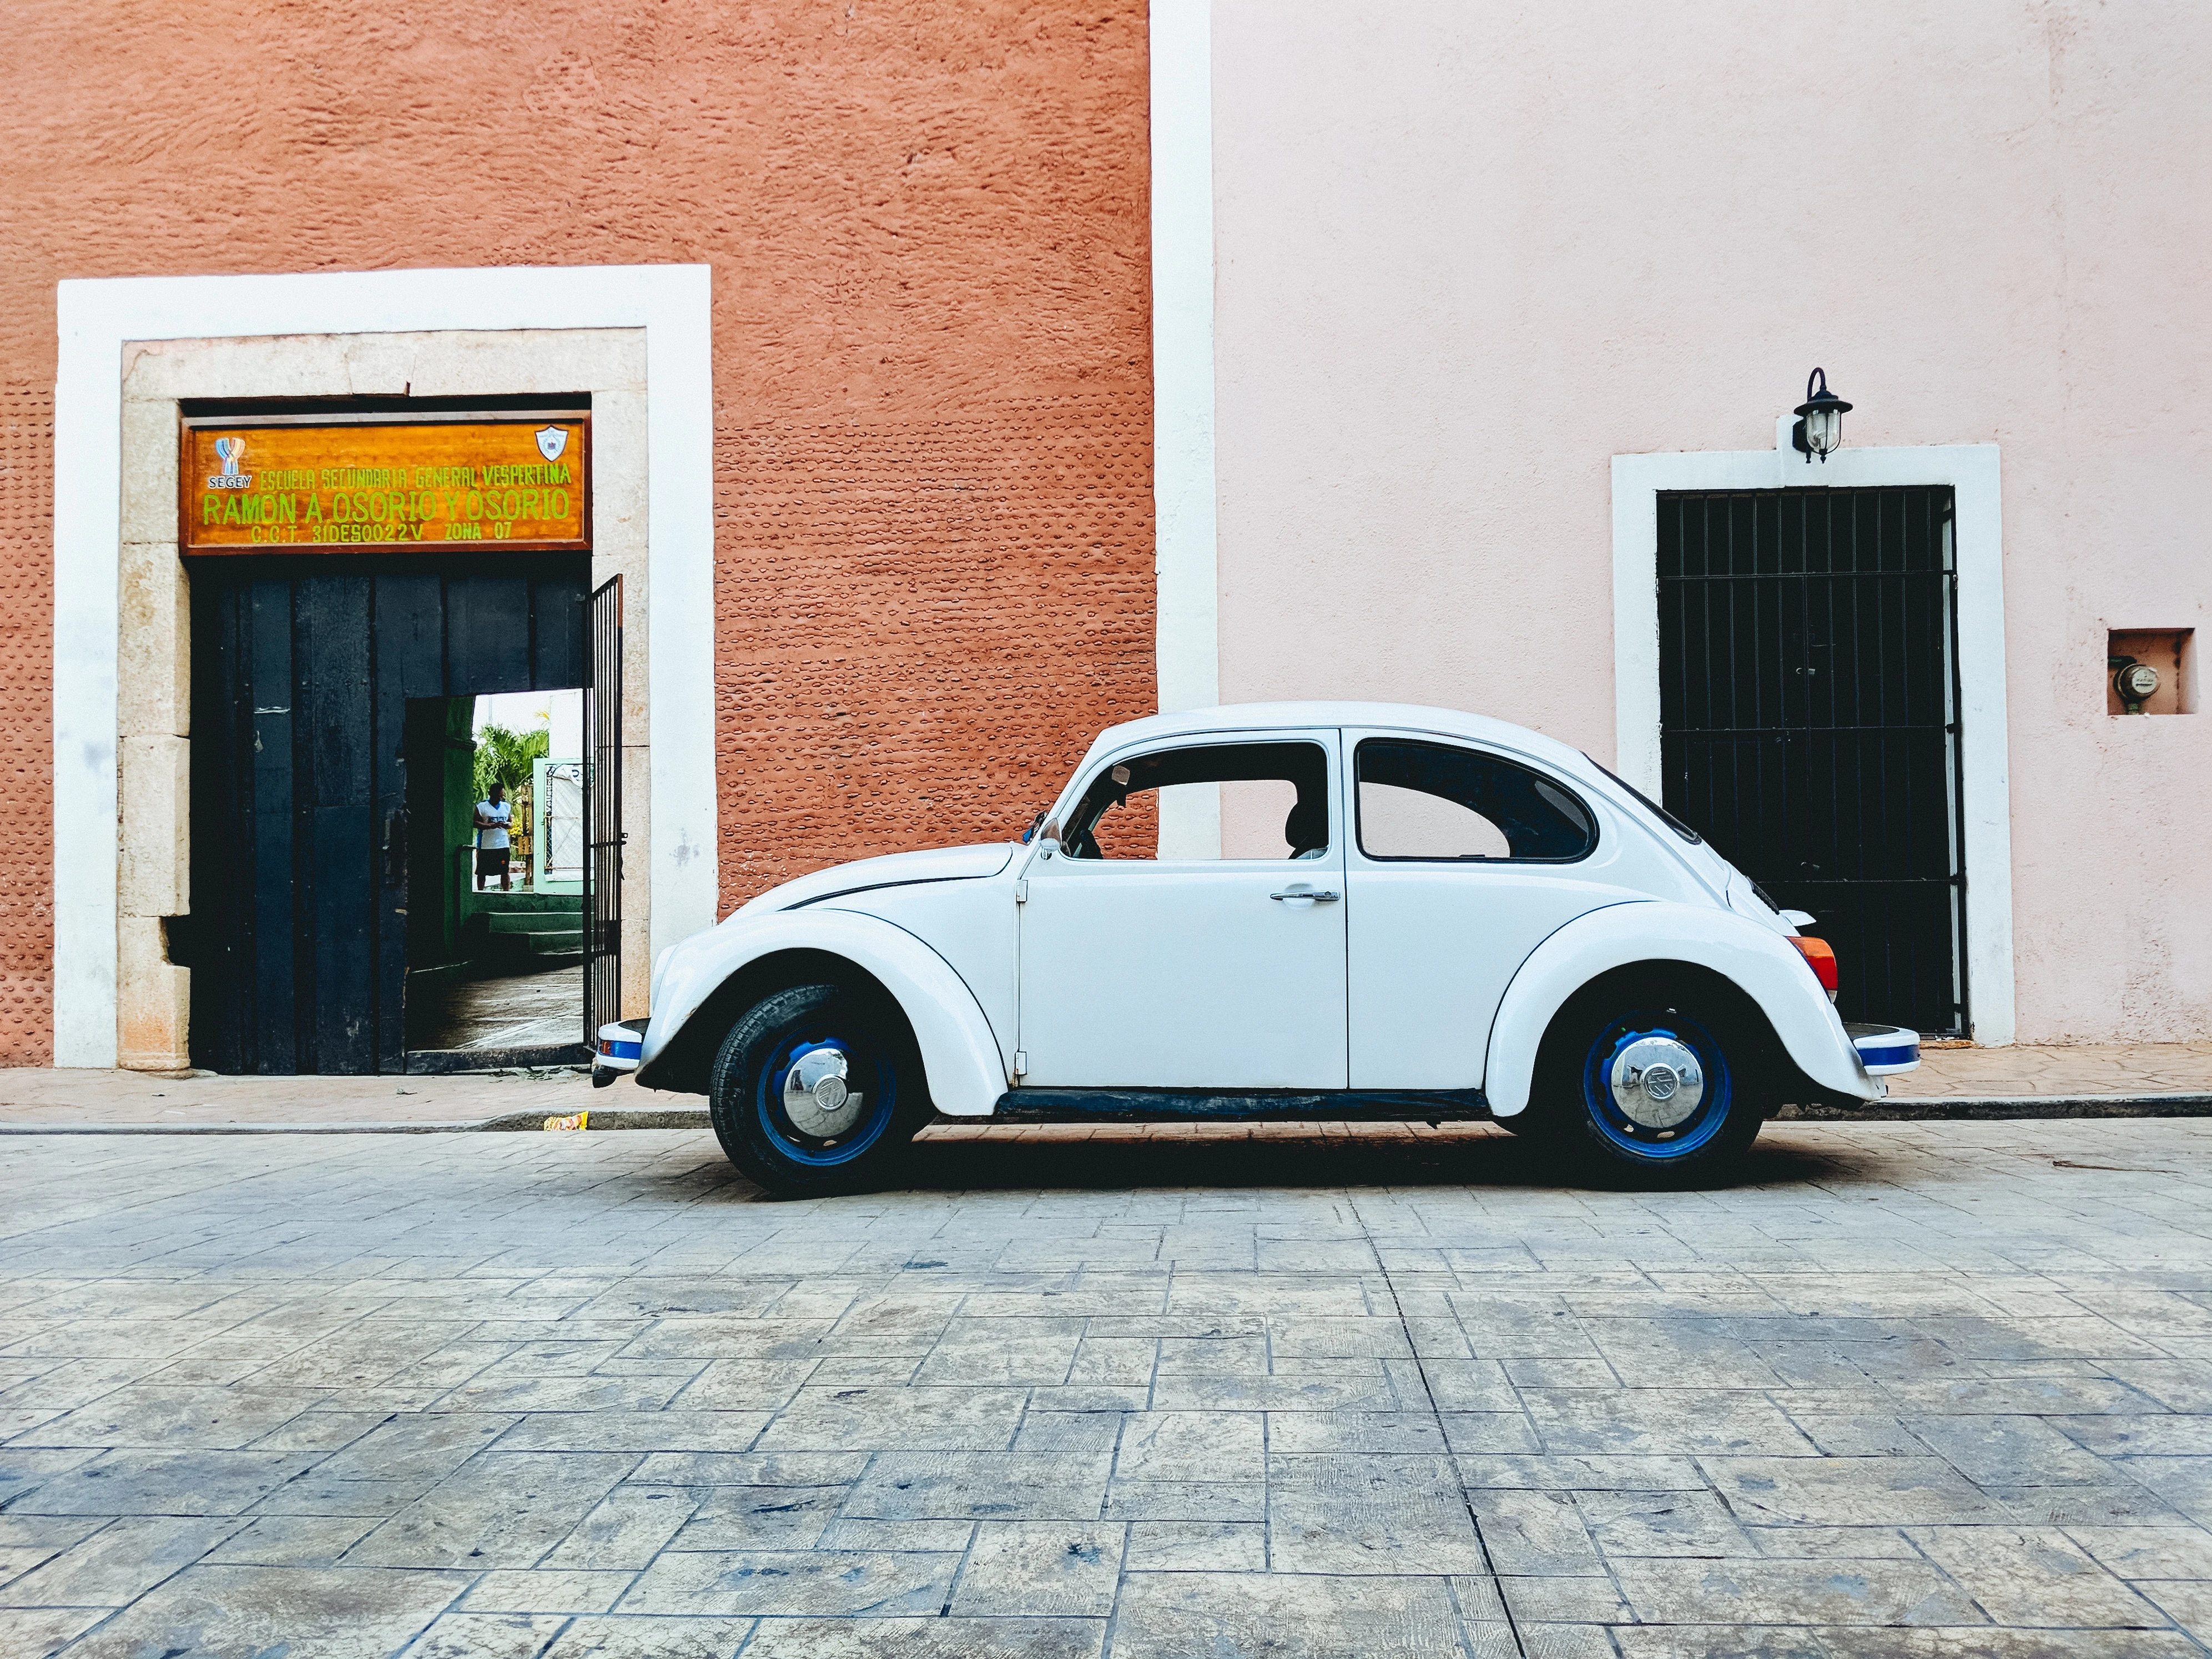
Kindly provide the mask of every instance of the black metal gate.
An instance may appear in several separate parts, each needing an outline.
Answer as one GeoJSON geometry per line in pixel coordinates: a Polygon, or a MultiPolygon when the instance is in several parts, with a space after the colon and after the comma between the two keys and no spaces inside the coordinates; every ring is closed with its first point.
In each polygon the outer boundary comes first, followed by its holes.
{"type": "Polygon", "coordinates": [[[1932,1034],[1963,1033],[1968,1018],[1964,945],[1966,879],[1961,846],[1953,491],[1948,487],[1663,494],[1659,496],[1658,564],[1664,802],[1765,888],[1778,907],[1808,910],[1839,959],[1841,1009],[1849,1019],[1887,1020],[1932,1034]]]}
{"type": "Polygon", "coordinates": [[[586,966],[585,1041],[596,1044],[599,1025],[621,1018],[621,894],[623,835],[621,810],[622,729],[622,582],[617,574],[591,594],[586,631],[589,657],[585,713],[587,751],[584,829],[586,848],[586,890],[584,907],[586,966]]]}
{"type": "Polygon", "coordinates": [[[191,968],[191,1051],[194,1065],[237,1073],[397,1073],[408,1070],[405,1003],[410,930],[423,921],[422,898],[436,899],[451,842],[441,840],[439,777],[409,779],[410,712],[424,700],[575,686],[583,677],[580,606],[589,568],[580,556],[368,557],[331,555],[210,556],[192,560],[191,913],[171,924],[171,960],[191,968]]]}

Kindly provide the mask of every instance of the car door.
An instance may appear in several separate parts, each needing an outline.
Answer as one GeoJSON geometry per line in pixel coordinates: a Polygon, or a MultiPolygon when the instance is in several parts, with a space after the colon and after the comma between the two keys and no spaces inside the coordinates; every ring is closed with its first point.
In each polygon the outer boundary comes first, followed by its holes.
{"type": "Polygon", "coordinates": [[[1019,911],[1022,1087],[1339,1090],[1346,1085],[1342,799],[1336,732],[1314,730],[1188,738],[1104,757],[1089,776],[1060,829],[1060,851],[1047,847],[1030,860],[1019,911]],[[1163,791],[1195,792],[1207,819],[1218,801],[1221,856],[1160,856],[1158,826],[1163,791]]]}
{"type": "Polygon", "coordinates": [[[1464,1089],[1481,1086],[1492,1023],[1506,987],[1528,955],[1558,927],[1591,909],[1643,896],[1612,880],[1620,837],[1602,835],[1601,811],[1565,781],[1529,762],[1442,738],[1401,732],[1346,730],[1347,924],[1349,1074],[1353,1088],[1407,1090],[1464,1089]]]}

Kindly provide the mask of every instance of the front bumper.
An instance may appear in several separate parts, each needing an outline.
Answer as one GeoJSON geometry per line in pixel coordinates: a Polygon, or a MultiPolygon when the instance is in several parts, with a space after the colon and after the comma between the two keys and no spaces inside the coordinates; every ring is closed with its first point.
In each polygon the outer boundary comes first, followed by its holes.
{"type": "Polygon", "coordinates": [[[1880,1077],[1916,1070],[1920,1062],[1919,1034],[1908,1029],[1881,1024],[1850,1023],[1844,1028],[1869,1076],[1880,1077]]]}

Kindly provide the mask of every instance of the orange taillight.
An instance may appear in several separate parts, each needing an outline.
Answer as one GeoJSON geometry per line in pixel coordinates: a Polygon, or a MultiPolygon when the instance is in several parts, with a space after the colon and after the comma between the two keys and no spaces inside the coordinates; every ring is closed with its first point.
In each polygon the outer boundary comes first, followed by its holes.
{"type": "Polygon", "coordinates": [[[1838,980],[1837,958],[1832,947],[1823,939],[1801,935],[1789,938],[1789,943],[1796,948],[1813,970],[1819,982],[1832,1000],[1837,994],[1838,980]]]}

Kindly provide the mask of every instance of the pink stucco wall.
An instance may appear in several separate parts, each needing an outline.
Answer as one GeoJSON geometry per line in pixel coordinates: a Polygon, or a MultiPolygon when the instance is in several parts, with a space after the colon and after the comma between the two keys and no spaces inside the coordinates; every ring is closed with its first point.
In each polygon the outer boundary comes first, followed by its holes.
{"type": "Polygon", "coordinates": [[[1336,694],[1445,703],[1528,722],[1607,757],[1614,747],[1610,456],[1634,452],[1765,448],[1816,362],[1856,404],[1845,436],[1854,445],[2000,444],[2020,1040],[2171,1040],[2212,1036],[2212,714],[2116,720],[2106,714],[2102,663],[2107,627],[2203,627],[2212,607],[2212,460],[2205,410],[2212,400],[2211,9],[2189,0],[1711,7],[1479,5],[1444,0],[1217,0],[1214,54],[1221,680],[1224,700],[1336,694]]]}

